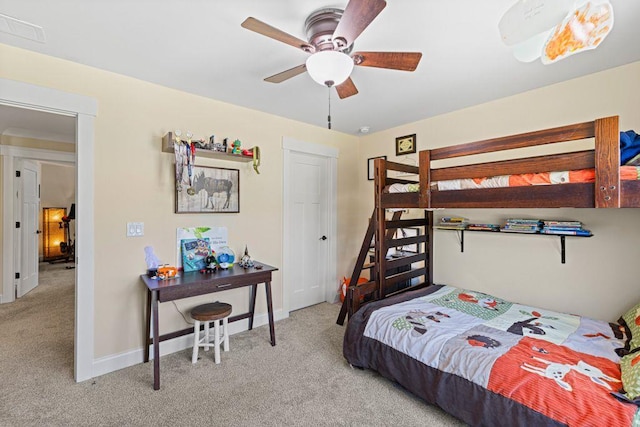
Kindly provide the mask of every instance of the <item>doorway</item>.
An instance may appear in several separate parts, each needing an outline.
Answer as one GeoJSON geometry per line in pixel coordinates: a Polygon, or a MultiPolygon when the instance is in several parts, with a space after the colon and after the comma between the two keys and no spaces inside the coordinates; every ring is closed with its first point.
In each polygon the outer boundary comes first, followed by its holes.
{"type": "MultiPolygon", "coordinates": [[[[94,99],[53,89],[6,79],[0,79],[0,106],[17,107],[32,111],[41,111],[63,116],[75,118],[76,138],[76,152],[73,156],[76,163],[76,226],[77,236],[76,243],[77,253],[83,253],[82,258],[76,256],[75,283],[74,364],[74,377],[78,382],[93,378],[94,320],[94,258],[93,254],[94,218],[93,194],[94,178],[93,170],[94,122],[98,106],[94,99]]],[[[12,194],[13,180],[11,175],[15,168],[16,158],[31,158],[33,150],[25,148],[0,145],[0,154],[2,158],[2,192],[3,196],[2,217],[3,240],[2,245],[2,303],[13,301],[15,284],[14,241],[14,198],[6,196],[12,194]]],[[[53,160],[59,160],[60,153],[52,153],[53,160]]]]}
{"type": "Polygon", "coordinates": [[[283,305],[288,316],[288,312],[322,302],[334,302],[337,288],[336,271],[337,166],[338,150],[331,147],[283,138],[284,163],[283,184],[284,188],[283,207],[284,230],[283,249],[283,290],[283,305]]]}

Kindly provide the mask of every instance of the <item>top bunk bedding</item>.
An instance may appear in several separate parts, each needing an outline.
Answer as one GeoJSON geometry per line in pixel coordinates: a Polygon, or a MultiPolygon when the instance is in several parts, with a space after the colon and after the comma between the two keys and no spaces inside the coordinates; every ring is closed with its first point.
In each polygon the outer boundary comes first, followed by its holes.
{"type": "Polygon", "coordinates": [[[567,207],[640,207],[640,136],[633,131],[619,132],[618,117],[614,116],[588,122],[429,150],[421,150],[418,168],[376,159],[376,204],[381,208],[542,208],[567,207]],[[555,143],[560,150],[568,146],[561,143],[594,138],[595,146],[592,150],[562,152],[555,154],[439,168],[432,167],[433,161],[457,158],[555,143]],[[389,171],[418,175],[419,181],[389,176],[389,171]]]}
{"type": "MultiPolygon", "coordinates": [[[[471,189],[494,188],[514,187],[536,185],[549,185],[575,183],[595,183],[595,169],[582,169],[580,170],[545,172],[522,174],[491,176],[493,177],[470,178],[439,181],[429,183],[432,191],[441,191],[471,189]]],[[[385,187],[385,191],[393,193],[420,192],[420,185],[416,183],[410,183],[404,184],[396,183],[385,187]]],[[[626,165],[620,167],[620,179],[624,181],[629,181],[640,180],[640,166],[630,166],[626,165]]]]}
{"type": "Polygon", "coordinates": [[[343,353],[349,363],[357,367],[371,369],[396,382],[427,402],[434,404],[471,425],[596,426],[635,426],[640,420],[639,408],[622,394],[621,360],[628,364],[638,360],[637,353],[626,354],[628,332],[623,324],[611,323],[514,303],[486,294],[450,286],[436,285],[371,303],[363,307],[350,319],[344,338],[343,353]]]}

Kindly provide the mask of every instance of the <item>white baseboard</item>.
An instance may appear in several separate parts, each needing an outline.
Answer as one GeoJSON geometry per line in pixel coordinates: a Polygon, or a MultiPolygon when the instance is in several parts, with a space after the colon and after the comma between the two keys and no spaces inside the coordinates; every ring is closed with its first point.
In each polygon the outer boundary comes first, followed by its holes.
{"type": "MultiPolygon", "coordinates": [[[[138,349],[94,359],[92,372],[94,377],[100,376],[115,371],[141,363],[143,363],[144,353],[144,348],[138,349]]],[[[193,334],[189,334],[177,338],[166,341],[160,343],[160,354],[162,356],[184,350],[193,346],[193,334]]],[[[229,336],[248,330],[248,319],[235,322],[229,323],[229,336]]],[[[266,325],[268,324],[268,317],[266,313],[254,317],[254,328],[266,325]]],[[[288,313],[281,310],[274,311],[274,319],[276,322],[289,317],[288,313]]],[[[153,360],[153,352],[150,348],[150,360],[153,360]]],[[[277,337],[277,324],[276,326],[276,339],[277,337]]],[[[266,332],[268,340],[268,329],[266,332]]]]}

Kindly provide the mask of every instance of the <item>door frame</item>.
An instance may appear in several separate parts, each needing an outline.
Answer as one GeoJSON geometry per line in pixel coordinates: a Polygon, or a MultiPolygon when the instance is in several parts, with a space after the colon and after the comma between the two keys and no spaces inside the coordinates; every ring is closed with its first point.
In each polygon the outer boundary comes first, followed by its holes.
{"type": "Polygon", "coordinates": [[[336,273],[337,269],[337,159],[340,151],[336,148],[319,144],[301,141],[288,137],[283,137],[282,141],[283,155],[283,280],[283,305],[284,317],[289,317],[291,293],[293,288],[289,265],[293,265],[296,261],[295,251],[293,240],[294,231],[291,226],[292,222],[290,219],[292,214],[289,208],[292,195],[289,188],[292,173],[291,156],[292,152],[319,156],[327,158],[327,171],[328,185],[326,209],[326,215],[328,223],[328,235],[327,272],[325,290],[325,301],[332,303],[334,302],[338,285],[336,273]],[[330,285],[335,283],[335,289],[330,285]]]}
{"type": "MultiPolygon", "coordinates": [[[[48,112],[76,118],[76,150],[73,154],[76,166],[76,255],[74,349],[74,378],[78,382],[93,378],[94,349],[94,158],[95,119],[97,112],[97,101],[93,98],[26,83],[0,78],[0,104],[10,106],[48,112]]],[[[7,184],[6,173],[13,170],[14,155],[7,154],[1,145],[3,160],[3,255],[2,259],[3,271],[2,277],[3,301],[6,295],[7,286],[12,290],[15,276],[13,269],[14,261],[12,248],[14,247],[12,227],[14,203],[13,197],[6,197],[12,194],[12,189],[7,185],[13,186],[13,178],[7,184]]]]}

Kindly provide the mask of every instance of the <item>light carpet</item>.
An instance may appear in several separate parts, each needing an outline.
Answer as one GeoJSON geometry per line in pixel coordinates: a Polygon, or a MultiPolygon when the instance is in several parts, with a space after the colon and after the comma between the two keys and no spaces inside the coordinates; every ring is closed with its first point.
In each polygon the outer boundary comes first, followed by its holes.
{"type": "Polygon", "coordinates": [[[464,424],[437,408],[426,404],[374,372],[352,369],[342,356],[343,327],[335,323],[340,306],[324,303],[291,313],[290,317],[276,323],[277,346],[270,347],[267,326],[230,336],[230,352],[222,352],[222,364],[214,364],[212,351],[200,353],[200,360],[193,366],[190,349],[161,357],[161,390],[153,391],[152,363],[141,364],[76,384],[73,379],[74,271],[65,269],[66,264],[42,265],[40,286],[16,302],[0,306],[0,426],[150,426],[410,426],[458,426],[464,424]]]}

